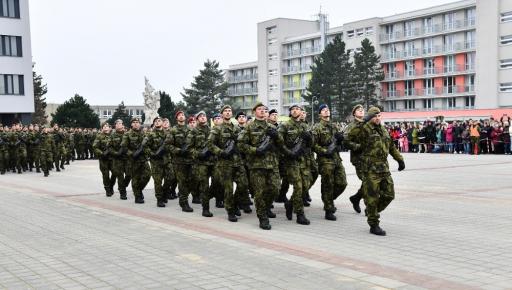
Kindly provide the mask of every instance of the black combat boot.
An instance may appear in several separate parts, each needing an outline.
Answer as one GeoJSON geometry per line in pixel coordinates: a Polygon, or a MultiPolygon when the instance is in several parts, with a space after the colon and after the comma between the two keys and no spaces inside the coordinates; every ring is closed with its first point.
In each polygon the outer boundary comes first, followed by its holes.
{"type": "Polygon", "coordinates": [[[303,200],[303,206],[306,207],[310,207],[310,203],[305,197],[303,200]]]}
{"type": "Polygon", "coordinates": [[[213,215],[210,211],[209,208],[209,204],[205,204],[203,205],[202,216],[205,217],[213,217],[213,215]]]}
{"type": "Polygon", "coordinates": [[[385,231],[381,229],[379,225],[372,225],[374,226],[370,226],[370,233],[375,235],[382,236],[386,236],[386,232],[385,231]]]}
{"type": "Polygon", "coordinates": [[[39,167],[36,168],[36,173],[41,173],[41,171],[39,167]]]}
{"type": "Polygon", "coordinates": [[[61,171],[59,167],[57,165],[56,170],[56,172],[60,172],[61,171]]]}
{"type": "Polygon", "coordinates": [[[284,193],[280,193],[276,199],[275,200],[276,203],[284,203],[288,201],[288,198],[286,196],[286,192],[284,193]]]}
{"type": "Polygon", "coordinates": [[[234,214],[238,217],[242,216],[241,215],[241,212],[239,207],[237,205],[234,210],[234,214]]]}
{"type": "Polygon", "coordinates": [[[272,212],[270,208],[267,210],[267,214],[268,218],[276,218],[276,214],[272,212]]]}
{"type": "Polygon", "coordinates": [[[193,212],[193,208],[191,208],[188,202],[188,201],[182,204],[180,204],[181,207],[183,212],[193,212]]]}
{"type": "Polygon", "coordinates": [[[244,213],[248,214],[252,213],[252,210],[249,204],[245,204],[247,205],[244,205],[240,208],[242,209],[244,213]]]}
{"type": "Polygon", "coordinates": [[[309,202],[313,201],[312,200],[309,193],[309,189],[306,193],[306,195],[305,199],[309,202]]]}
{"type": "Polygon", "coordinates": [[[286,216],[288,220],[292,220],[293,216],[293,205],[291,201],[286,201],[284,205],[285,205],[286,215],[286,216]]]}
{"type": "Polygon", "coordinates": [[[269,222],[269,219],[266,217],[258,217],[259,219],[259,227],[264,230],[271,230],[271,226],[269,222]]]}
{"type": "Polygon", "coordinates": [[[192,203],[195,204],[201,204],[201,200],[199,196],[193,196],[192,199],[192,203]]]}
{"type": "Polygon", "coordinates": [[[120,199],[123,200],[127,200],[127,194],[125,188],[124,190],[120,190],[120,199]]]}
{"type": "Polygon", "coordinates": [[[70,163],[68,159],[65,163],[65,165],[70,165],[70,163]]]}
{"type": "Polygon", "coordinates": [[[228,220],[231,222],[237,222],[238,220],[237,215],[236,217],[235,211],[231,211],[229,212],[228,213],[228,220]]]}
{"type": "Polygon", "coordinates": [[[333,211],[329,210],[328,209],[325,213],[325,219],[328,220],[332,221],[336,221],[337,217],[335,216],[333,211]]]}
{"type": "Polygon", "coordinates": [[[170,192],[168,196],[168,199],[173,200],[177,198],[177,196],[176,192],[170,192]]]}
{"type": "Polygon", "coordinates": [[[107,197],[111,197],[114,193],[113,194],[113,190],[112,190],[108,187],[105,188],[106,194],[107,197]]]}
{"type": "Polygon", "coordinates": [[[144,202],[144,198],[143,194],[140,195],[135,197],[135,203],[139,204],[143,204],[144,202]]]}
{"type": "Polygon", "coordinates": [[[22,174],[22,170],[20,169],[18,169],[18,174],[22,174]]]}
{"type": "Polygon", "coordinates": [[[157,202],[157,207],[166,207],[166,205],[164,201],[162,200],[164,199],[158,199],[157,202]]]}
{"type": "Polygon", "coordinates": [[[48,177],[49,176],[49,172],[47,171],[45,172],[44,173],[44,177],[48,177]]]}
{"type": "Polygon", "coordinates": [[[298,224],[305,225],[309,225],[310,223],[310,222],[305,216],[302,212],[301,214],[297,214],[297,218],[296,221],[298,224]]]}
{"type": "Polygon", "coordinates": [[[217,200],[216,198],[216,207],[219,208],[224,208],[224,201],[222,200],[217,200]]]}
{"type": "Polygon", "coordinates": [[[356,213],[361,213],[360,202],[360,198],[358,198],[358,193],[356,193],[356,194],[350,197],[349,199],[353,206],[354,211],[358,212],[356,213]]]}

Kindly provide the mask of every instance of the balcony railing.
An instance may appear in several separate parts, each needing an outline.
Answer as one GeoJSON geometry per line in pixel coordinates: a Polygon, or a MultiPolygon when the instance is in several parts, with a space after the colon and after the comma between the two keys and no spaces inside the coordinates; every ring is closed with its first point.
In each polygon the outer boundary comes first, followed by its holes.
{"type": "Polygon", "coordinates": [[[389,91],[383,91],[382,95],[386,98],[412,97],[435,96],[440,96],[457,95],[474,93],[474,85],[459,86],[455,85],[456,86],[434,87],[430,88],[414,89],[399,90],[389,91]]]}
{"type": "Polygon", "coordinates": [[[290,82],[288,83],[286,82],[282,84],[282,89],[285,90],[289,90],[302,89],[306,88],[307,84],[304,82],[290,82]]]}
{"type": "Polygon", "coordinates": [[[257,93],[258,91],[257,87],[254,87],[250,88],[232,89],[228,89],[227,93],[229,96],[244,95],[248,95],[257,93]]]}
{"type": "Polygon", "coordinates": [[[471,28],[475,27],[476,22],[476,18],[470,18],[465,20],[458,20],[451,22],[443,24],[436,24],[414,28],[409,30],[401,31],[397,31],[393,33],[389,34],[384,33],[380,35],[380,42],[388,42],[397,41],[410,38],[421,37],[430,35],[434,34],[450,32],[452,31],[471,28]]]}
{"type": "Polygon", "coordinates": [[[233,76],[228,77],[228,82],[232,83],[236,82],[249,81],[257,81],[258,79],[258,75],[256,74],[247,74],[249,75],[233,76]]]}
{"type": "Polygon", "coordinates": [[[393,81],[399,79],[408,78],[427,77],[432,76],[449,74],[458,73],[470,73],[474,71],[474,65],[467,64],[463,65],[455,64],[457,65],[440,67],[418,69],[414,70],[406,70],[405,72],[399,71],[392,71],[385,73],[385,81],[393,81]]]}
{"type": "Polygon", "coordinates": [[[235,104],[242,109],[250,109],[254,107],[254,104],[255,106],[257,102],[256,101],[252,102],[250,101],[246,101],[248,102],[236,102],[235,104]]]}
{"type": "Polygon", "coordinates": [[[400,59],[409,58],[424,57],[439,54],[449,53],[453,53],[461,51],[471,50],[475,49],[475,42],[458,42],[450,45],[446,45],[434,46],[430,48],[421,50],[417,49],[402,51],[390,51],[386,52],[381,55],[381,61],[391,61],[400,59]]]}
{"type": "Polygon", "coordinates": [[[315,54],[320,52],[320,46],[311,46],[313,47],[301,48],[303,49],[288,50],[283,52],[282,54],[283,58],[290,58],[308,55],[311,54],[315,54]]]}
{"type": "Polygon", "coordinates": [[[307,64],[309,65],[293,66],[287,66],[282,68],[282,73],[285,74],[297,73],[306,72],[310,72],[311,70],[311,65],[307,64]]]}

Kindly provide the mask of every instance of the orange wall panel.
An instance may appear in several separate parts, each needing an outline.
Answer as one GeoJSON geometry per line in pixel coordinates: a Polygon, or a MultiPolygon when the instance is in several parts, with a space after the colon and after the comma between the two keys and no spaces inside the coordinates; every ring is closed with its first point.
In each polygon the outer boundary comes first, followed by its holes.
{"type": "Polygon", "coordinates": [[[399,75],[403,75],[404,71],[404,67],[405,65],[403,61],[399,62],[396,62],[396,71],[397,71],[399,75]]]}
{"type": "Polygon", "coordinates": [[[465,76],[461,75],[455,77],[455,84],[458,86],[464,86],[465,82],[465,76]]]}
{"type": "Polygon", "coordinates": [[[439,68],[442,72],[444,65],[444,57],[440,56],[436,57],[435,56],[434,61],[436,70],[439,70],[439,68]]]}
{"type": "Polygon", "coordinates": [[[423,89],[423,80],[421,79],[415,79],[414,82],[414,88],[417,89],[423,89]]]}
{"type": "Polygon", "coordinates": [[[457,54],[455,57],[455,61],[457,66],[463,68],[465,64],[465,54],[457,54]]]}
{"type": "Polygon", "coordinates": [[[416,59],[414,64],[415,66],[415,70],[421,74],[423,73],[423,59],[416,59]]]}
{"type": "Polygon", "coordinates": [[[434,86],[437,90],[437,88],[442,88],[443,86],[443,78],[434,78],[434,86]]]}

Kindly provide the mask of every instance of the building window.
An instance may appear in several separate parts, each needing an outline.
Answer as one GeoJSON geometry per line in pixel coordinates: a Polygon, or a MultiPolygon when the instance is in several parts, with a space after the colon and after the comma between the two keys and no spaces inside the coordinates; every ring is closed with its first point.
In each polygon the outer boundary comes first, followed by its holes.
{"type": "Polygon", "coordinates": [[[277,60],[278,57],[276,53],[273,53],[268,55],[268,60],[277,60]]]}
{"type": "Polygon", "coordinates": [[[466,10],[466,24],[469,26],[474,26],[476,22],[476,8],[470,8],[466,10]]]}
{"type": "Polygon", "coordinates": [[[500,83],[499,91],[502,92],[512,92],[512,83],[508,82],[509,83],[500,83]]]}
{"type": "Polygon", "coordinates": [[[0,95],[24,95],[24,76],[22,75],[14,75],[0,74],[0,95]]]}
{"type": "Polygon", "coordinates": [[[424,74],[429,75],[431,75],[435,73],[435,63],[434,58],[426,58],[428,59],[424,59],[424,74]]]}
{"type": "Polygon", "coordinates": [[[450,98],[448,98],[447,101],[447,107],[450,109],[456,108],[456,98],[454,97],[450,98]]]}
{"type": "Polygon", "coordinates": [[[404,103],[405,106],[404,106],[406,110],[414,110],[415,108],[415,100],[405,100],[404,103]]]}
{"type": "Polygon", "coordinates": [[[349,39],[354,37],[354,30],[351,30],[347,31],[347,36],[349,39]]]}
{"type": "Polygon", "coordinates": [[[433,95],[434,93],[434,79],[430,78],[428,78],[423,80],[424,90],[424,95],[433,95]]]}
{"type": "Polygon", "coordinates": [[[414,96],[415,94],[414,85],[414,81],[412,80],[409,80],[405,81],[405,96],[414,96]]]}
{"type": "Polygon", "coordinates": [[[278,87],[277,84],[270,84],[269,87],[269,91],[277,91],[278,88],[276,87],[278,87]]]}
{"type": "Polygon", "coordinates": [[[277,76],[277,69],[272,69],[268,71],[268,75],[271,76],[277,76]]]}
{"type": "Polygon", "coordinates": [[[449,30],[454,29],[455,25],[455,12],[452,12],[444,14],[443,20],[444,28],[445,30],[449,30]]]}
{"type": "Polygon", "coordinates": [[[506,13],[501,13],[501,19],[500,19],[502,23],[508,22],[512,22],[512,12],[504,12],[506,13]]]}
{"type": "Polygon", "coordinates": [[[475,97],[473,96],[467,96],[469,97],[465,97],[465,107],[468,108],[474,108],[475,104],[475,97]]]}
{"type": "Polygon", "coordinates": [[[407,77],[410,77],[415,75],[415,65],[414,61],[410,60],[405,62],[405,72],[407,77]]]}
{"type": "Polygon", "coordinates": [[[423,53],[426,54],[432,54],[433,52],[433,38],[431,37],[429,38],[427,38],[423,39],[423,53]]]}
{"type": "Polygon", "coordinates": [[[414,35],[414,21],[407,21],[405,22],[404,23],[404,29],[405,37],[410,37],[414,35]]]}
{"type": "Polygon", "coordinates": [[[424,99],[423,102],[423,108],[426,109],[432,109],[432,99],[424,99]]]}
{"type": "Polygon", "coordinates": [[[501,44],[506,45],[512,44],[512,35],[509,35],[505,36],[501,36],[501,44]]]}
{"type": "Polygon", "coordinates": [[[389,104],[389,111],[396,111],[396,101],[390,101],[389,104]]]}
{"type": "Polygon", "coordinates": [[[465,62],[466,70],[473,70],[475,69],[476,57],[476,53],[474,52],[470,52],[472,53],[467,53],[465,57],[465,62]]]}
{"type": "Polygon", "coordinates": [[[0,35],[0,56],[11,56],[22,57],[22,46],[21,37],[19,36],[14,36],[0,35]]]}
{"type": "Polygon", "coordinates": [[[362,28],[356,30],[356,34],[359,38],[360,37],[364,35],[364,29],[362,28]]]}
{"type": "Polygon", "coordinates": [[[267,28],[267,33],[268,35],[272,35],[276,34],[277,30],[277,28],[278,27],[275,26],[267,28]]]}
{"type": "Polygon", "coordinates": [[[455,56],[453,55],[447,55],[449,56],[445,56],[445,60],[444,61],[445,65],[444,70],[445,73],[450,73],[455,72],[455,56]]]}
{"type": "Polygon", "coordinates": [[[366,27],[365,30],[366,35],[368,36],[373,34],[373,27],[366,27]]]}
{"type": "Polygon", "coordinates": [[[454,51],[455,34],[450,34],[449,35],[445,35],[443,38],[443,43],[445,52],[450,52],[454,51]]]}
{"type": "Polygon", "coordinates": [[[19,0],[0,0],[0,17],[19,18],[20,18],[19,0]]]}
{"type": "Polygon", "coordinates": [[[269,105],[272,106],[278,106],[278,100],[273,99],[275,100],[269,100],[269,105]]]}
{"type": "Polygon", "coordinates": [[[432,17],[428,17],[423,19],[423,31],[425,34],[432,33],[433,31],[433,24],[432,17]]]}
{"type": "Polygon", "coordinates": [[[512,68],[512,59],[506,59],[504,60],[500,60],[500,68],[503,69],[508,69],[512,68]]]}
{"type": "Polygon", "coordinates": [[[272,39],[268,39],[268,45],[272,45],[277,42],[277,39],[275,38],[270,38],[272,39]]]}

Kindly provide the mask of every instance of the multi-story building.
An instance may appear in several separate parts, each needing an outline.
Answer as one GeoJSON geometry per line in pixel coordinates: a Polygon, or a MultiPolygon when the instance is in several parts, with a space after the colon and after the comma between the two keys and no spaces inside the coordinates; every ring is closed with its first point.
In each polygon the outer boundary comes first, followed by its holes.
{"type": "Polygon", "coordinates": [[[32,69],[32,62],[28,0],[2,0],[0,3],[0,123],[10,124],[16,120],[28,123],[34,110],[34,99],[32,69]]]}
{"type": "MultiPolygon", "coordinates": [[[[112,117],[119,105],[90,105],[91,109],[98,115],[100,120],[100,124],[106,121],[112,117]]],[[[130,105],[125,105],[126,113],[131,116],[141,118],[144,111],[144,106],[130,105]]],[[[57,108],[62,104],[52,103],[48,103],[46,108],[45,113],[48,116],[47,119],[50,124],[52,120],[52,114],[56,113],[57,108]]],[[[127,126],[127,124],[124,125],[127,126]]]]}
{"type": "Polygon", "coordinates": [[[512,0],[465,0],[387,17],[373,18],[347,23],[340,27],[330,28],[325,15],[319,14],[318,21],[309,21],[280,18],[258,23],[258,97],[272,108],[277,108],[284,115],[290,103],[303,102],[302,96],[311,77],[311,63],[335,35],[340,35],[346,44],[348,50],[359,51],[363,38],[367,38],[376,46],[376,52],[381,55],[381,62],[385,75],[378,92],[387,117],[399,120],[446,115],[454,117],[492,116],[499,108],[512,108],[512,0]]]}
{"type": "Polygon", "coordinates": [[[247,114],[250,114],[252,107],[256,104],[258,97],[258,76],[257,65],[256,61],[251,63],[248,63],[230,66],[225,75],[229,84],[228,91],[228,95],[233,98],[236,105],[247,114]]]}

